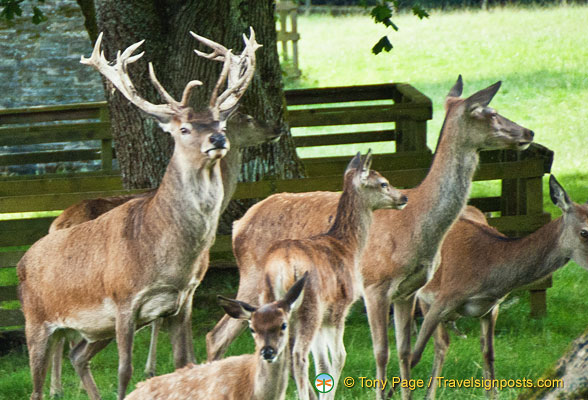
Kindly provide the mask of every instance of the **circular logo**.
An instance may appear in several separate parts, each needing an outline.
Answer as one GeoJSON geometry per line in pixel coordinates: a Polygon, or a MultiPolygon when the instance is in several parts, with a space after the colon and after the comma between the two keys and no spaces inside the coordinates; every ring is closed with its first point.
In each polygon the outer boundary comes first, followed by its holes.
{"type": "Polygon", "coordinates": [[[316,389],[319,393],[327,393],[331,391],[334,387],[334,380],[332,376],[326,373],[322,373],[318,375],[317,375],[314,380],[314,385],[316,389]]]}

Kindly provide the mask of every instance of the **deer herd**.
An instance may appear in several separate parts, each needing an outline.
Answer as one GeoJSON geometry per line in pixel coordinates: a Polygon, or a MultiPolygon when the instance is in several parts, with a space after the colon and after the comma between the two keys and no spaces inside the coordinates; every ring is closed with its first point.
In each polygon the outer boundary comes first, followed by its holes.
{"type": "MultiPolygon", "coordinates": [[[[346,316],[355,301],[364,298],[376,364],[375,379],[386,380],[389,355],[388,331],[390,305],[393,309],[400,378],[407,380],[432,335],[435,349],[432,376],[440,376],[450,337],[444,324],[463,316],[480,318],[485,378],[494,379],[493,333],[500,303],[511,290],[544,277],[572,260],[588,269],[588,204],[575,204],[552,175],[549,195],[564,215],[520,240],[508,238],[489,226],[482,212],[466,204],[481,149],[526,149],[535,133],[498,114],[489,104],[501,86],[499,82],[464,99],[461,75],[445,100],[446,116],[429,173],[418,187],[402,191],[391,186],[384,176],[370,169],[372,154],[354,156],[343,174],[343,192],[280,193],[257,203],[233,226],[233,249],[241,277],[236,301],[218,296],[226,314],[206,337],[208,363],[196,365],[192,337],[192,298],[207,270],[220,215],[233,195],[242,163],[240,149],[279,139],[280,130],[235,111],[255,72],[257,43],[252,28],[240,55],[193,32],[195,40],[213,49],[209,55],[196,50],[197,55],[222,64],[222,70],[205,111],[196,111],[189,105],[191,90],[202,83],[196,80],[188,83],[179,102],[160,85],[150,62],[149,77],[164,103],[156,105],[140,97],[129,76],[127,67],[144,55],[134,54],[143,42],[132,45],[110,62],[101,50],[101,34],[90,57],[80,61],[97,69],[105,79],[134,105],[152,117],[175,141],[174,151],[159,188],[142,194],[90,200],[71,206],[53,222],[49,233],[26,251],[17,268],[33,386],[32,399],[42,399],[44,382],[52,363],[50,395],[62,396],[61,369],[64,341],[71,341],[69,357],[90,399],[101,399],[90,369],[90,360],[115,338],[118,354],[118,399],[283,399],[292,373],[300,399],[318,398],[309,378],[309,353],[316,373],[331,374],[334,388],[320,398],[334,399],[347,355],[343,341],[346,316]],[[167,319],[176,372],[148,379],[127,396],[131,374],[134,331],[150,324],[153,329],[146,374],[155,375],[155,343],[161,319],[167,319]],[[248,325],[255,341],[255,353],[221,359],[230,344],[248,325]],[[417,300],[424,317],[415,345],[411,351],[412,320],[417,300]]],[[[412,398],[411,390],[401,387],[402,399],[412,398]]],[[[427,398],[435,398],[435,384],[428,388],[427,398]]],[[[386,398],[390,393],[376,389],[375,397],[386,398]]]]}

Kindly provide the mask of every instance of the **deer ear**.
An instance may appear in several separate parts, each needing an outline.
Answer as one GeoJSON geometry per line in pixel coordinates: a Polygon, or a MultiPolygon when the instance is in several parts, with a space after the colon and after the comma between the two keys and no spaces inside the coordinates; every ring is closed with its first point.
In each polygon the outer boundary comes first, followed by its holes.
{"type": "Polygon", "coordinates": [[[230,108],[225,110],[219,111],[219,119],[221,122],[225,122],[237,111],[239,107],[239,103],[237,103],[232,107],[230,108]]]}
{"type": "Polygon", "coordinates": [[[361,164],[361,165],[358,169],[360,172],[360,179],[363,184],[368,178],[370,173],[370,169],[372,162],[372,156],[371,149],[369,149],[361,164]]]}
{"type": "Polygon", "coordinates": [[[297,281],[291,287],[280,302],[280,307],[284,308],[285,310],[289,311],[293,303],[297,300],[301,293],[303,289],[308,278],[308,271],[306,271],[302,277],[297,281]]]}
{"type": "Polygon", "coordinates": [[[218,295],[217,299],[219,303],[223,308],[227,314],[233,318],[240,319],[250,320],[252,313],[256,311],[256,308],[244,302],[239,301],[226,298],[222,296],[218,295]]]}
{"type": "Polygon", "coordinates": [[[467,109],[471,109],[473,107],[477,105],[484,107],[488,106],[488,105],[493,98],[495,96],[501,85],[501,81],[499,81],[494,84],[482,90],[475,93],[466,99],[465,102],[467,109]]]}
{"type": "Polygon", "coordinates": [[[564,212],[566,212],[570,210],[573,204],[565,190],[559,183],[555,177],[551,174],[549,182],[550,190],[550,196],[553,203],[557,206],[564,212]]]}
{"type": "Polygon", "coordinates": [[[345,171],[345,173],[353,169],[353,170],[358,169],[361,165],[361,154],[359,151],[353,158],[348,165],[345,171]]]}
{"type": "Polygon", "coordinates": [[[446,97],[453,97],[457,98],[460,97],[463,91],[463,82],[461,74],[460,74],[456,82],[446,97]]]}

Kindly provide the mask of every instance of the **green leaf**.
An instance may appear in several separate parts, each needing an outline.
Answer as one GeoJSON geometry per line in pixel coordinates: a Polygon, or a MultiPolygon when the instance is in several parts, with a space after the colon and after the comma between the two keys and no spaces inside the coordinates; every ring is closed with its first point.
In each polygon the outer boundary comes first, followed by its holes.
{"type": "Polygon", "coordinates": [[[37,7],[33,7],[33,11],[32,22],[37,25],[47,20],[47,18],[41,10],[37,7]]]}
{"type": "Polygon", "coordinates": [[[372,53],[376,55],[382,52],[383,51],[389,52],[391,51],[393,47],[387,36],[383,36],[373,47],[372,49],[372,53]]]}
{"type": "Polygon", "coordinates": [[[418,17],[420,19],[427,18],[429,17],[429,13],[423,8],[419,5],[417,4],[412,7],[412,11],[414,15],[418,17]]]}
{"type": "Polygon", "coordinates": [[[7,20],[12,20],[16,16],[22,16],[22,9],[20,5],[24,0],[1,0],[0,4],[3,8],[0,14],[0,18],[4,18],[7,20]]]}
{"type": "Polygon", "coordinates": [[[383,21],[392,17],[392,11],[387,5],[383,5],[381,4],[376,6],[371,10],[370,14],[374,19],[377,23],[383,23],[383,21]]]}

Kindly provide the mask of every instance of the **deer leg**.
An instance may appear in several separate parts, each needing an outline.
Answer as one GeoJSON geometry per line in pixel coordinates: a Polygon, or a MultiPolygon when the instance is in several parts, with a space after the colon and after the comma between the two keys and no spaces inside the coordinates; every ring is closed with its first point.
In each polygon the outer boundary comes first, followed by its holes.
{"type": "Polygon", "coordinates": [[[50,396],[54,398],[63,396],[62,377],[61,375],[62,371],[62,366],[63,354],[65,342],[65,338],[64,337],[57,339],[53,348],[51,377],[50,386],[50,396]]]}
{"type": "Polygon", "coordinates": [[[445,324],[440,323],[435,331],[433,338],[434,338],[435,352],[434,357],[433,368],[431,373],[432,379],[431,385],[427,390],[426,398],[431,400],[435,398],[437,387],[437,377],[441,376],[441,375],[446,353],[450,343],[450,339],[448,331],[444,325],[445,324]]]}
{"type": "MultiPolygon", "coordinates": [[[[399,361],[401,379],[408,381],[410,377],[411,351],[411,337],[412,317],[414,313],[415,296],[414,294],[405,300],[394,302],[394,320],[396,340],[396,344],[399,361]]],[[[402,387],[402,400],[408,400],[412,398],[412,393],[407,387],[402,387]]]]}
{"type": "Polygon", "coordinates": [[[315,374],[326,373],[332,375],[332,366],[328,356],[328,345],[327,336],[325,333],[326,327],[318,330],[311,344],[311,350],[313,357],[315,369],[315,374]]]}
{"type": "MultiPolygon", "coordinates": [[[[225,314],[212,330],[206,335],[207,353],[207,359],[209,362],[222,358],[229,346],[243,331],[247,326],[246,321],[232,318],[225,314]]],[[[261,276],[257,277],[260,279],[245,279],[242,277],[252,275],[241,272],[237,299],[252,305],[259,305],[258,297],[259,293],[258,283],[263,281],[261,276]]],[[[254,266],[249,269],[254,270],[254,266]]]]}
{"type": "Polygon", "coordinates": [[[177,315],[168,318],[170,329],[170,337],[174,360],[174,365],[176,369],[183,367],[190,363],[195,363],[196,360],[194,352],[191,315],[192,315],[192,302],[193,294],[190,294],[186,302],[182,307],[180,311],[177,315]]]}
{"type": "MultiPolygon", "coordinates": [[[[494,330],[499,309],[496,305],[489,313],[480,318],[481,326],[481,350],[485,361],[484,378],[486,379],[495,380],[494,363],[494,330]]],[[[493,388],[486,393],[491,398],[497,398],[497,388],[493,388]]]]}
{"type": "Polygon", "coordinates": [[[133,370],[132,361],[132,353],[135,328],[135,323],[132,312],[126,310],[117,312],[116,321],[116,338],[119,358],[118,367],[118,400],[122,400],[126,395],[126,390],[131,379],[133,370]]]}
{"type": "Polygon", "coordinates": [[[51,336],[47,330],[43,325],[36,325],[32,327],[30,323],[25,326],[26,341],[29,353],[29,361],[32,378],[33,387],[33,391],[31,395],[31,400],[41,400],[43,397],[43,386],[49,366],[51,351],[54,340],[51,340],[51,336]]]}
{"type": "Polygon", "coordinates": [[[157,342],[159,332],[162,323],[162,319],[157,319],[151,323],[151,335],[147,361],[146,362],[144,373],[146,377],[151,377],[155,376],[156,372],[157,342]]]}
{"type": "Polygon", "coordinates": [[[80,377],[80,378],[89,398],[93,400],[100,400],[101,398],[98,390],[90,370],[90,365],[89,363],[92,357],[104,348],[112,339],[107,339],[101,341],[89,343],[85,340],[82,340],[70,351],[69,356],[71,362],[75,370],[80,377]]]}
{"type": "Polygon", "coordinates": [[[317,397],[313,388],[309,383],[308,358],[310,349],[313,341],[319,333],[320,318],[315,317],[322,314],[321,310],[317,310],[317,303],[315,298],[312,298],[311,291],[305,293],[302,303],[296,313],[298,317],[294,328],[295,338],[292,350],[292,359],[294,376],[298,391],[298,396],[300,400],[316,399],[317,397]]]}
{"type": "MultiPolygon", "coordinates": [[[[389,356],[388,330],[390,302],[384,291],[379,288],[368,287],[365,290],[364,300],[366,307],[372,340],[374,356],[376,363],[376,379],[382,382],[386,379],[387,373],[387,367],[389,356]]],[[[385,399],[385,393],[380,390],[376,392],[377,399],[385,399]]]]}
{"type": "MultiPolygon", "coordinates": [[[[416,341],[411,357],[411,368],[417,365],[421,358],[424,350],[431,336],[432,336],[436,329],[442,321],[446,313],[443,311],[446,309],[445,305],[440,303],[439,301],[435,301],[432,305],[426,306],[427,311],[416,341]]],[[[420,304],[424,302],[419,301],[420,304]]]]}
{"type": "Polygon", "coordinates": [[[330,399],[334,399],[338,384],[347,355],[343,340],[344,330],[344,321],[334,328],[332,334],[329,335],[329,340],[328,344],[332,362],[332,369],[333,383],[334,387],[332,391],[328,393],[326,398],[330,399]]]}

